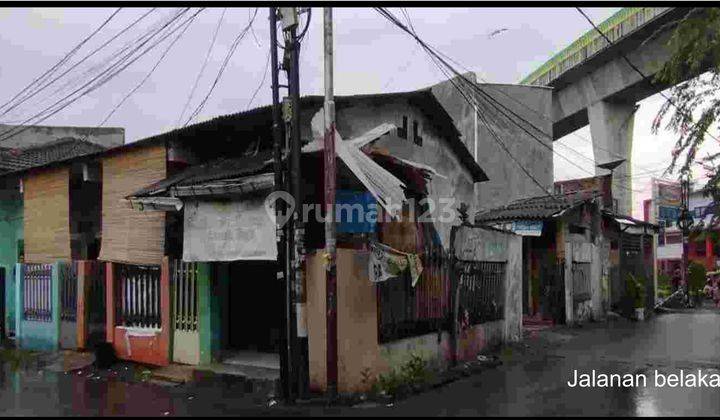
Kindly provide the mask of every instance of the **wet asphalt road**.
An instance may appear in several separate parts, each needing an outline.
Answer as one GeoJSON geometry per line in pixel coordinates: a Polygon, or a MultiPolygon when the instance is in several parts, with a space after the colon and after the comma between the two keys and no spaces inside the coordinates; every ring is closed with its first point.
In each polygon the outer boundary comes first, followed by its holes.
{"type": "Polygon", "coordinates": [[[575,329],[561,328],[526,338],[526,342],[505,355],[503,365],[399,402],[390,407],[378,406],[366,408],[280,407],[266,408],[263,399],[247,394],[241,382],[211,380],[175,387],[128,382],[44,371],[38,367],[18,371],[0,364],[0,415],[148,415],[153,416],[176,415],[389,415],[393,416],[428,415],[497,415],[598,415],[603,416],[720,415],[720,388],[656,388],[653,379],[655,369],[664,374],[701,370],[705,373],[720,373],[720,313],[711,310],[689,313],[663,314],[645,322],[620,321],[591,324],[575,329]],[[646,373],[649,386],[634,388],[571,388],[567,386],[574,369],[610,373],[646,373]]]}

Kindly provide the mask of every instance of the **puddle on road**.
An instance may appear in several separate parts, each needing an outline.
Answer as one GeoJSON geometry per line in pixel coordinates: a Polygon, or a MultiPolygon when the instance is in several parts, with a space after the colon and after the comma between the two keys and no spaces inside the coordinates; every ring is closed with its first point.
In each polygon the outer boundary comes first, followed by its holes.
{"type": "MultiPolygon", "coordinates": [[[[647,387],[632,388],[632,398],[635,409],[634,416],[665,416],[669,415],[690,416],[706,415],[712,413],[716,415],[720,412],[720,401],[718,397],[720,389],[709,387],[670,387],[666,386],[660,387],[655,385],[656,368],[646,368],[637,372],[647,375],[647,387]]],[[[657,373],[666,377],[672,374],[680,376],[682,369],[685,375],[690,374],[697,375],[698,369],[703,373],[708,375],[720,373],[720,370],[713,368],[665,368],[657,368],[657,373]]]]}

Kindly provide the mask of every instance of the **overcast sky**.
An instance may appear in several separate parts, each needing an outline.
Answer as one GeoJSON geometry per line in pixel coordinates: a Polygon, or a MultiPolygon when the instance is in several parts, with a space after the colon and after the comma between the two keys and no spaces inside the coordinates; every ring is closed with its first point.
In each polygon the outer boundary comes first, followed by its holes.
{"type": "MultiPolygon", "coordinates": [[[[490,82],[515,83],[589,29],[588,24],[574,8],[453,8],[447,9],[407,8],[415,29],[427,41],[490,82]],[[493,31],[507,29],[493,36],[493,31]]],[[[335,8],[335,86],[337,95],[412,90],[440,82],[442,75],[413,40],[368,8],[335,8]]],[[[56,8],[52,9],[0,9],[0,102],[4,103],[35,78],[52,66],[113,13],[115,9],[56,8]]],[[[186,102],[206,55],[223,8],[208,8],[199,15],[146,82],[112,116],[105,125],[125,127],[127,141],[133,141],[177,127],[186,102]]],[[[207,103],[195,121],[246,109],[253,94],[264,79],[252,106],[270,103],[270,75],[266,74],[269,32],[266,8],[260,8],[251,33],[242,39],[207,103]]],[[[38,125],[98,126],[105,117],[146,75],[162,54],[171,37],[107,84],[38,125]]],[[[641,215],[641,200],[647,198],[650,176],[667,165],[674,139],[671,133],[650,134],[650,126],[663,99],[656,96],[641,102],[635,120],[633,163],[634,215],[641,215]]],[[[212,53],[185,115],[185,119],[206,94],[234,40],[246,25],[255,9],[229,7],[224,15],[212,53]]],[[[301,94],[322,94],[322,9],[315,8],[301,52],[301,94]]],[[[158,9],[69,75],[71,81],[83,80],[86,70],[110,56],[119,47],[178,9],[158,9]]],[[[594,165],[589,129],[585,128],[555,143],[556,151],[592,172],[594,165]]],[[[151,9],[145,8],[124,8],[69,61],[77,60],[151,9]]],[[[55,90],[48,89],[0,119],[3,123],[20,123],[61,96],[47,96],[55,90]]],[[[555,162],[555,180],[589,176],[557,156],[555,162]]],[[[584,8],[598,24],[619,8],[584,8]]],[[[398,8],[390,8],[396,15],[402,16],[398,8]]]]}

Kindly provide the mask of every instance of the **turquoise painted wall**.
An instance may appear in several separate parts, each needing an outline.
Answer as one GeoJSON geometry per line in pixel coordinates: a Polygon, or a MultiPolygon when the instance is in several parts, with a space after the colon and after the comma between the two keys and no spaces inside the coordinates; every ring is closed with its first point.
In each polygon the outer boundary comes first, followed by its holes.
{"type": "Polygon", "coordinates": [[[15,278],[14,271],[17,260],[17,248],[18,240],[23,239],[23,202],[20,200],[0,200],[0,267],[4,267],[6,280],[5,285],[5,306],[6,310],[5,317],[6,325],[10,331],[14,331],[15,321],[15,278]]]}
{"type": "MultiPolygon", "coordinates": [[[[53,263],[51,293],[51,312],[52,314],[50,322],[43,322],[23,320],[21,316],[16,317],[16,344],[19,348],[35,350],[55,351],[59,349],[60,331],[60,286],[59,276],[61,264],[67,264],[61,262],[53,263]]],[[[24,270],[22,264],[16,264],[16,284],[20,285],[15,289],[16,303],[16,313],[20,314],[22,311],[22,307],[24,288],[22,287],[24,270]]]]}

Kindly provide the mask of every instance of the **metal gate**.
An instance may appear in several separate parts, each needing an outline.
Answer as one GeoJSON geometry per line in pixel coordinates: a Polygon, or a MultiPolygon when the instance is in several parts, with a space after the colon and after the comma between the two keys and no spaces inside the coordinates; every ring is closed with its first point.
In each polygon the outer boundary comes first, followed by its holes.
{"type": "Polygon", "coordinates": [[[25,321],[48,322],[52,322],[52,276],[53,264],[25,264],[24,268],[23,289],[23,313],[18,315],[23,317],[25,321]]]}
{"type": "Polygon", "coordinates": [[[173,361],[188,364],[198,364],[200,355],[199,348],[198,313],[198,272],[197,263],[191,263],[180,261],[175,261],[171,263],[173,294],[173,324],[174,328],[173,361]]]}
{"type": "Polygon", "coordinates": [[[77,310],[78,288],[78,277],[77,262],[74,261],[68,264],[59,264],[59,270],[58,277],[60,285],[60,348],[73,349],[77,347],[77,310]]]}
{"type": "Polygon", "coordinates": [[[118,325],[139,328],[159,329],[161,325],[160,296],[160,266],[143,266],[123,264],[117,264],[117,277],[119,282],[118,289],[117,309],[119,313],[117,317],[118,325]]]}
{"type": "Polygon", "coordinates": [[[472,325],[503,319],[504,315],[505,302],[504,283],[506,266],[506,262],[495,262],[459,261],[459,307],[458,316],[462,322],[472,325]]]}
{"type": "Polygon", "coordinates": [[[544,318],[550,317],[554,322],[559,324],[565,322],[565,289],[564,285],[565,267],[565,260],[558,260],[553,264],[542,265],[540,268],[540,311],[544,318]]]}

